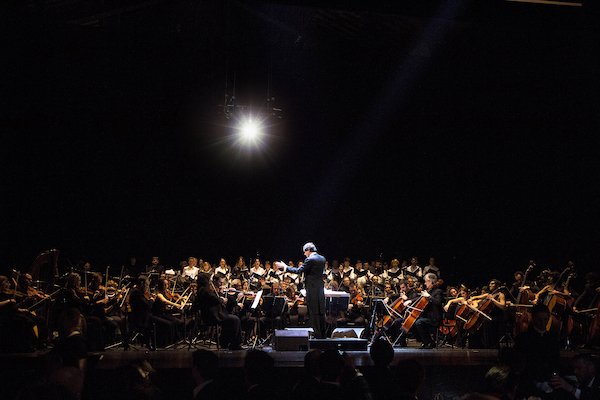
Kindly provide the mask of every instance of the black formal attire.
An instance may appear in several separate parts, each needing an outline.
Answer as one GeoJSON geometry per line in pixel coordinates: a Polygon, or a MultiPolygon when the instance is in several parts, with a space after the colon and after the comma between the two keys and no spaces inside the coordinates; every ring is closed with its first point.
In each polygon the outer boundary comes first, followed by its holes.
{"type": "Polygon", "coordinates": [[[221,391],[219,389],[218,385],[212,380],[210,380],[202,387],[194,397],[194,400],[211,400],[216,399],[222,395],[221,391]]]}
{"type": "Polygon", "coordinates": [[[218,324],[222,326],[221,339],[220,337],[221,347],[240,348],[242,341],[240,319],[234,315],[230,315],[225,308],[222,299],[218,297],[215,291],[205,286],[200,286],[197,293],[195,303],[200,311],[202,320],[208,324],[218,324]]]}
{"type": "Polygon", "coordinates": [[[129,302],[132,310],[132,317],[131,321],[134,329],[141,333],[145,340],[145,344],[150,345],[151,339],[152,328],[155,327],[156,339],[157,343],[153,344],[158,347],[164,347],[173,342],[173,323],[170,321],[152,314],[152,308],[154,301],[146,298],[140,289],[136,287],[131,290],[129,302]]]}
{"type": "Polygon", "coordinates": [[[600,377],[598,373],[588,382],[583,382],[577,387],[581,392],[578,400],[595,400],[600,399],[600,377]]]}
{"type": "Polygon", "coordinates": [[[325,313],[326,309],[324,292],[323,273],[326,261],[324,257],[315,252],[307,257],[300,267],[287,267],[286,271],[297,274],[304,274],[304,283],[306,291],[306,297],[305,302],[308,307],[309,321],[313,329],[315,338],[321,339],[326,337],[325,313]]]}
{"type": "Polygon", "coordinates": [[[443,290],[436,288],[431,290],[428,303],[419,317],[415,322],[413,326],[414,331],[419,336],[422,341],[423,345],[430,346],[436,344],[432,336],[432,332],[440,326],[443,318],[443,310],[442,306],[443,300],[443,290]]]}
{"type": "Polygon", "coordinates": [[[61,338],[55,343],[55,347],[53,348],[51,353],[60,357],[63,366],[69,366],[79,369],[79,360],[83,359],[87,359],[87,352],[88,350],[85,338],[81,334],[77,333],[70,336],[61,338]]]}
{"type": "Polygon", "coordinates": [[[540,396],[541,394],[535,386],[535,382],[545,382],[550,380],[552,373],[558,372],[560,367],[560,351],[559,338],[558,334],[549,331],[539,332],[530,324],[528,330],[516,336],[514,346],[514,350],[522,355],[525,360],[525,367],[519,377],[520,381],[519,386],[518,398],[533,396],[540,396]]]}

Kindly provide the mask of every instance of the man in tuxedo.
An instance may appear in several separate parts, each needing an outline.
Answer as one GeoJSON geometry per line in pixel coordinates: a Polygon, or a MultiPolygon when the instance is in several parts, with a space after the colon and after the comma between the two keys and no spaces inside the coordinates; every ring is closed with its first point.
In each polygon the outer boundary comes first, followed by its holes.
{"type": "Polygon", "coordinates": [[[413,328],[422,340],[421,348],[428,349],[435,348],[436,344],[432,333],[440,326],[442,319],[442,297],[443,293],[441,289],[437,288],[438,278],[436,274],[432,273],[429,273],[424,277],[426,290],[421,293],[421,296],[428,298],[428,302],[420,316],[415,322],[413,328]]]}
{"type": "Polygon", "coordinates": [[[219,364],[218,356],[214,352],[200,348],[193,353],[193,359],[192,376],[195,381],[196,385],[193,392],[193,396],[194,400],[214,399],[218,397],[219,393],[218,387],[214,380],[216,376],[219,364]]]}
{"type": "Polygon", "coordinates": [[[317,253],[316,247],[313,242],[308,242],[303,247],[303,251],[306,258],[300,267],[290,267],[281,261],[275,263],[276,267],[284,270],[284,272],[289,272],[297,274],[304,274],[304,284],[306,291],[306,297],[305,301],[308,306],[309,321],[314,333],[315,338],[321,339],[326,337],[325,308],[325,299],[324,292],[323,273],[325,266],[325,258],[317,253]]]}

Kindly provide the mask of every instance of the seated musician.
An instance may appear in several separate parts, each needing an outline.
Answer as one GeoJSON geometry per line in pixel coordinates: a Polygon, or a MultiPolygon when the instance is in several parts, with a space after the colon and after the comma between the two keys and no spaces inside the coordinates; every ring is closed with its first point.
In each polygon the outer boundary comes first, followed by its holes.
{"type": "Polygon", "coordinates": [[[145,345],[152,349],[156,347],[164,347],[172,342],[173,323],[168,320],[152,314],[151,312],[154,300],[150,295],[149,287],[150,281],[148,277],[144,275],[139,276],[136,286],[131,290],[129,302],[132,312],[131,322],[133,330],[137,330],[142,336],[145,345]],[[156,337],[156,343],[152,342],[154,334],[156,337]]]}
{"type": "Polygon", "coordinates": [[[67,276],[66,287],[62,288],[58,296],[57,301],[54,305],[55,309],[70,308],[78,308],[85,321],[82,332],[86,338],[90,350],[95,351],[104,349],[104,338],[102,326],[102,321],[96,316],[92,314],[92,297],[88,292],[87,288],[81,286],[81,276],[76,273],[71,273],[67,276]]]}
{"type": "Polygon", "coordinates": [[[237,316],[228,314],[224,304],[225,300],[218,296],[215,290],[211,285],[208,276],[202,274],[198,276],[198,286],[195,304],[200,311],[202,319],[209,324],[218,324],[222,326],[221,337],[220,342],[222,347],[228,347],[232,350],[241,350],[242,337],[241,333],[240,320],[237,316]]]}
{"type": "Polygon", "coordinates": [[[342,279],[342,282],[338,289],[340,291],[347,292],[345,293],[350,293],[350,289],[351,281],[350,277],[346,276],[342,279]]]}
{"type": "Polygon", "coordinates": [[[477,302],[477,308],[481,309],[483,305],[486,301],[491,301],[492,305],[492,309],[486,313],[492,319],[483,318],[482,328],[470,335],[469,344],[471,348],[483,347],[488,348],[498,348],[500,340],[506,330],[506,319],[504,313],[506,305],[506,298],[498,279],[491,279],[487,288],[488,292],[470,298],[470,302],[477,302]]]}
{"type": "Polygon", "coordinates": [[[421,292],[421,296],[428,298],[428,303],[414,324],[412,329],[417,339],[422,341],[421,349],[431,349],[436,347],[434,332],[438,329],[442,321],[442,311],[443,291],[437,287],[438,279],[437,275],[433,273],[427,273],[424,278],[426,290],[421,292]]]}
{"type": "Polygon", "coordinates": [[[1,351],[6,352],[25,352],[32,351],[38,341],[35,334],[34,327],[37,327],[38,333],[43,327],[45,333],[45,319],[33,315],[27,309],[21,308],[15,299],[15,291],[10,289],[10,282],[6,276],[0,276],[0,328],[3,341],[1,351]]]}
{"type": "Polygon", "coordinates": [[[365,325],[366,317],[367,312],[366,311],[364,295],[363,296],[362,289],[356,284],[351,282],[350,287],[350,298],[347,315],[347,322],[353,323],[357,325],[363,326],[365,325]]]}
{"type": "Polygon", "coordinates": [[[122,333],[125,327],[124,326],[125,318],[121,306],[124,300],[124,291],[118,289],[118,284],[113,280],[108,280],[106,284],[106,288],[108,300],[104,308],[106,317],[112,320],[118,327],[115,333],[115,340],[120,342],[122,333]]]}
{"type": "Polygon", "coordinates": [[[103,329],[104,343],[109,344],[115,343],[117,339],[117,334],[120,330],[119,325],[112,319],[107,317],[106,312],[106,308],[109,300],[107,295],[106,288],[102,286],[103,278],[102,274],[96,272],[92,273],[90,282],[88,285],[88,294],[90,297],[89,304],[90,310],[88,314],[99,319],[103,329]]]}
{"type": "Polygon", "coordinates": [[[563,296],[563,297],[570,296],[570,293],[563,283],[558,283],[557,281],[559,273],[555,271],[548,274],[546,284],[540,291],[536,293],[535,298],[532,302],[534,304],[542,303],[550,296],[557,294],[563,296]]]}
{"type": "Polygon", "coordinates": [[[457,295],[453,298],[449,299],[446,304],[443,308],[446,313],[453,315],[452,309],[455,310],[457,305],[462,305],[466,304],[470,297],[470,293],[468,288],[464,286],[461,286],[459,291],[457,295]]]}
{"type": "Polygon", "coordinates": [[[181,340],[184,335],[184,322],[180,315],[174,315],[174,311],[180,311],[182,308],[181,304],[174,302],[173,295],[168,291],[169,283],[167,279],[161,279],[158,283],[156,290],[156,296],[152,308],[153,315],[171,322],[172,324],[172,329],[171,336],[176,341],[181,340]]]}

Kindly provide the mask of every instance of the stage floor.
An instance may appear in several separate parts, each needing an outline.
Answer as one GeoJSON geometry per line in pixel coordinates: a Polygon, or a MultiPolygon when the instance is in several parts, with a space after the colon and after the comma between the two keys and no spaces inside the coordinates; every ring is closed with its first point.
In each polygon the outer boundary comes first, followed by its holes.
{"type": "MultiPolygon", "coordinates": [[[[306,351],[278,351],[269,346],[245,346],[244,350],[234,351],[223,349],[217,349],[215,344],[196,344],[192,345],[181,343],[170,348],[151,351],[142,346],[131,346],[127,351],[122,347],[118,347],[99,352],[91,352],[88,357],[96,363],[96,368],[103,369],[112,369],[121,367],[136,359],[142,358],[146,359],[157,369],[186,369],[192,366],[192,352],[197,349],[207,349],[216,352],[220,360],[220,366],[224,368],[238,368],[243,366],[245,356],[248,350],[253,348],[265,351],[274,358],[276,367],[295,368],[302,368],[306,351]]],[[[412,358],[416,359],[425,365],[468,366],[491,366],[496,362],[498,355],[498,349],[470,349],[454,347],[447,345],[434,349],[419,349],[420,344],[413,339],[408,339],[408,347],[394,347],[395,356],[394,363],[401,359],[412,358]]],[[[34,353],[20,354],[5,354],[0,357],[3,363],[10,362],[19,362],[30,363],[46,354],[50,350],[45,350],[34,353]]],[[[345,351],[357,367],[369,367],[373,365],[367,348],[367,351],[345,351]]],[[[570,350],[563,350],[560,355],[566,363],[577,353],[570,350]]],[[[325,339],[334,343],[341,339],[325,339]]]]}

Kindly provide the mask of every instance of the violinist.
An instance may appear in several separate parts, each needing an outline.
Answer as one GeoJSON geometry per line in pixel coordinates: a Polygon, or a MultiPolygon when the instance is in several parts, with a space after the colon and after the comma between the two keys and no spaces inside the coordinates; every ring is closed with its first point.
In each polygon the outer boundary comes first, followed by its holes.
{"type": "Polygon", "coordinates": [[[424,276],[425,288],[420,295],[428,299],[427,304],[414,324],[413,329],[414,333],[418,340],[422,341],[421,349],[432,349],[436,347],[434,338],[435,332],[439,327],[442,321],[442,311],[443,291],[437,287],[438,279],[437,275],[433,273],[429,273],[424,276]]]}
{"type": "Polygon", "coordinates": [[[350,301],[348,307],[347,322],[352,322],[359,326],[364,326],[366,321],[365,317],[366,313],[365,302],[364,296],[360,287],[354,283],[349,284],[350,294],[350,301]]]}
{"type": "Polygon", "coordinates": [[[98,318],[102,327],[104,343],[108,344],[112,344],[116,342],[120,333],[119,325],[111,318],[107,317],[106,313],[106,309],[109,300],[107,295],[106,288],[102,286],[103,278],[102,274],[95,272],[93,272],[88,287],[87,295],[89,298],[89,316],[98,318]]]}
{"type": "Polygon", "coordinates": [[[131,324],[132,322],[132,329],[140,333],[145,345],[152,350],[159,346],[163,347],[171,343],[172,337],[173,324],[169,321],[154,315],[151,312],[154,299],[149,290],[150,281],[148,277],[140,274],[135,287],[131,290],[129,303],[131,307],[132,313],[131,324]],[[152,329],[154,325],[156,332],[157,343],[152,343],[152,329]]]}
{"type": "Polygon", "coordinates": [[[28,352],[33,351],[34,346],[38,341],[34,332],[34,327],[38,326],[38,329],[45,329],[45,319],[40,317],[36,317],[25,309],[18,307],[15,298],[15,290],[10,288],[10,282],[6,276],[0,276],[0,329],[2,329],[2,341],[0,350],[3,352],[28,352]]]}
{"type": "Polygon", "coordinates": [[[41,300],[50,298],[49,296],[38,290],[33,287],[32,276],[28,273],[24,273],[19,276],[17,284],[16,299],[20,302],[22,306],[30,306],[37,303],[41,300]]]}
{"type": "Polygon", "coordinates": [[[82,288],[81,283],[81,276],[77,273],[70,273],[67,277],[66,286],[60,290],[55,305],[55,311],[59,311],[65,308],[74,308],[78,309],[85,323],[82,326],[83,333],[88,343],[89,348],[93,351],[98,351],[104,349],[102,322],[98,317],[91,314],[91,309],[92,299],[88,293],[86,288],[82,288]]]}
{"type": "Polygon", "coordinates": [[[161,279],[158,283],[156,296],[152,308],[153,315],[162,319],[170,321],[172,330],[169,336],[173,338],[176,341],[180,340],[184,334],[184,320],[179,316],[174,315],[173,310],[182,310],[182,305],[173,301],[173,295],[168,291],[169,283],[167,279],[161,279]]]}
{"type": "Polygon", "coordinates": [[[224,299],[220,298],[217,293],[208,276],[201,273],[198,277],[198,289],[195,301],[196,308],[200,310],[202,319],[209,324],[218,324],[222,326],[220,343],[223,347],[228,347],[232,350],[241,350],[242,337],[241,335],[240,320],[237,316],[229,314],[226,310],[224,304],[224,299]]]}
{"type": "Polygon", "coordinates": [[[108,299],[104,309],[106,317],[112,320],[117,325],[117,329],[115,331],[115,340],[120,342],[122,334],[123,326],[125,321],[123,312],[120,306],[123,301],[124,291],[119,289],[117,284],[113,279],[106,282],[106,296],[108,299]]]}

